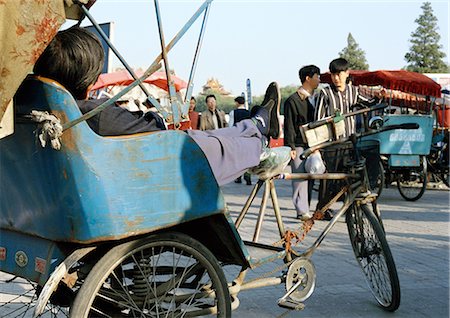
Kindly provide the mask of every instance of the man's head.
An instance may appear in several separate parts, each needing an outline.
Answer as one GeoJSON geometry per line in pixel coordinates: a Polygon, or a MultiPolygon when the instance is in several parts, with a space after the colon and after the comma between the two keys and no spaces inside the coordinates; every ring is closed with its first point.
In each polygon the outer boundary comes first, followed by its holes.
{"type": "Polygon", "coordinates": [[[196,101],[195,97],[192,96],[190,100],[189,108],[189,112],[191,112],[195,110],[196,105],[196,101]]]}
{"type": "Polygon", "coordinates": [[[205,100],[208,108],[211,112],[214,112],[216,109],[216,99],[215,95],[208,95],[205,100]]]}
{"type": "Polygon", "coordinates": [[[330,62],[329,68],[331,75],[331,79],[336,88],[341,91],[345,90],[346,85],[346,81],[349,75],[348,66],[348,62],[346,59],[342,58],[338,58],[330,62]]]}
{"type": "Polygon", "coordinates": [[[236,107],[239,107],[245,104],[245,98],[241,96],[239,96],[235,98],[234,101],[235,101],[236,107]]]}
{"type": "Polygon", "coordinates": [[[299,77],[303,86],[305,86],[305,88],[313,90],[317,88],[320,82],[320,70],[317,66],[313,65],[303,66],[299,71],[299,77]]]}
{"type": "Polygon", "coordinates": [[[90,86],[96,82],[102,70],[104,62],[104,53],[103,48],[98,38],[93,34],[85,29],[74,26],[66,30],[58,32],[54,39],[53,39],[37,61],[33,70],[36,75],[47,77],[56,81],[62,85],[77,99],[85,99],[90,86]]]}

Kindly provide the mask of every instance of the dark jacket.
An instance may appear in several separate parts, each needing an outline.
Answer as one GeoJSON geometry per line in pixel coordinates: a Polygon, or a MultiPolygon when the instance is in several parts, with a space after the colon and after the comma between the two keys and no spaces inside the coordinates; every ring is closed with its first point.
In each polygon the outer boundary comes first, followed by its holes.
{"type": "Polygon", "coordinates": [[[234,111],[233,109],[234,123],[232,124],[237,125],[235,124],[243,120],[251,118],[250,113],[251,112],[246,109],[235,109],[234,111]]]}
{"type": "Polygon", "coordinates": [[[314,107],[309,100],[308,97],[303,95],[298,92],[296,92],[287,98],[284,104],[284,145],[288,146],[293,150],[297,147],[305,147],[306,145],[301,135],[299,127],[313,120],[314,116],[314,107]]]}
{"type": "MultiPolygon", "coordinates": [[[[165,130],[165,127],[161,117],[151,111],[144,114],[141,112],[131,112],[114,104],[105,108],[103,111],[87,120],[87,123],[94,132],[102,136],[110,136],[125,135],[138,133],[165,130]]],[[[77,100],[77,103],[82,113],[84,114],[92,110],[108,100],[106,97],[101,99],[77,100]]]]}

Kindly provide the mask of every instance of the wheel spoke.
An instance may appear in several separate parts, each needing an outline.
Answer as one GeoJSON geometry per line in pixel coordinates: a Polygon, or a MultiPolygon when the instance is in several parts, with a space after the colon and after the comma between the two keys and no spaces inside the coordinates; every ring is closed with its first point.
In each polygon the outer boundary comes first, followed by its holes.
{"type": "Polygon", "coordinates": [[[215,315],[222,318],[231,308],[227,283],[218,262],[208,249],[199,243],[183,234],[177,234],[181,241],[175,240],[169,235],[162,234],[163,240],[156,235],[154,237],[125,243],[114,248],[103,257],[92,269],[75,300],[73,314],[83,316],[85,312],[94,316],[149,317],[167,317],[167,318],[215,315]],[[99,290],[93,297],[88,294],[92,290],[99,290]],[[119,262],[117,259],[116,250],[121,252],[119,262]],[[93,287],[98,283],[102,288],[93,287]]]}
{"type": "Polygon", "coordinates": [[[377,300],[382,306],[388,310],[392,311],[397,309],[400,301],[400,292],[396,270],[384,233],[384,231],[376,216],[371,211],[367,205],[361,207],[353,205],[347,213],[346,220],[353,249],[358,262],[364,274],[369,287],[377,300]]]}

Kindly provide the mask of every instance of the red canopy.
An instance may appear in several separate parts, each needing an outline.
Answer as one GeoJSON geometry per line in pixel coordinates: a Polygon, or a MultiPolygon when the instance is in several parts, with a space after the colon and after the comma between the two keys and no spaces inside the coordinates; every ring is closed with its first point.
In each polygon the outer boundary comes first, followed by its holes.
{"type": "MultiPolygon", "coordinates": [[[[353,85],[381,86],[387,89],[393,90],[397,90],[408,93],[417,94],[428,96],[441,97],[441,86],[430,78],[422,74],[403,70],[392,71],[382,70],[372,72],[368,71],[351,70],[350,74],[353,78],[353,85]]],[[[321,74],[321,82],[327,83],[331,84],[331,77],[329,72],[321,74]]]]}
{"type": "MultiPolygon", "coordinates": [[[[98,80],[93,87],[92,90],[97,90],[109,86],[127,86],[131,84],[134,80],[131,76],[127,71],[123,70],[124,71],[120,71],[112,73],[105,73],[100,75],[98,80]]],[[[152,84],[164,90],[168,91],[166,75],[164,72],[155,72],[143,82],[147,83],[152,84]]],[[[174,84],[176,91],[178,91],[187,87],[187,83],[183,80],[177,77],[172,75],[171,78],[174,84]]],[[[141,71],[136,71],[136,76],[141,77],[144,73],[141,71]]]]}

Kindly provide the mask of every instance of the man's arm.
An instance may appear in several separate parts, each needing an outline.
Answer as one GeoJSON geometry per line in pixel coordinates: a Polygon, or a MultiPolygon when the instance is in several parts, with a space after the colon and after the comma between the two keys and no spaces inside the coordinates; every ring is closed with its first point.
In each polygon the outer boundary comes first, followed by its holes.
{"type": "Polygon", "coordinates": [[[296,111],[294,103],[293,103],[291,98],[289,98],[285,101],[284,106],[284,145],[285,145],[291,148],[291,151],[295,151],[295,140],[296,134],[295,125],[296,111]]]}
{"type": "Polygon", "coordinates": [[[234,125],[234,110],[232,110],[231,112],[230,110],[229,117],[229,123],[228,123],[230,127],[234,125]]]}
{"type": "Polygon", "coordinates": [[[380,102],[380,99],[376,97],[371,98],[364,95],[360,93],[359,89],[356,87],[355,86],[356,91],[357,101],[358,104],[361,104],[365,106],[371,106],[376,104],[380,102]]]}
{"type": "Polygon", "coordinates": [[[329,99],[325,89],[321,89],[319,93],[316,102],[314,118],[314,120],[318,120],[323,118],[327,116],[328,109],[329,103],[329,99]]]}

